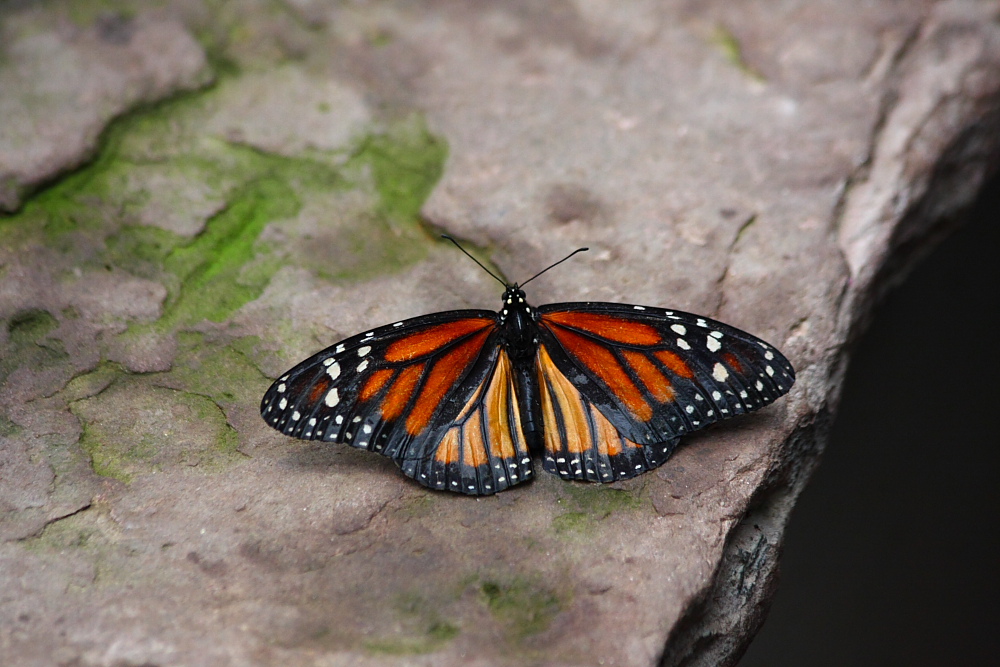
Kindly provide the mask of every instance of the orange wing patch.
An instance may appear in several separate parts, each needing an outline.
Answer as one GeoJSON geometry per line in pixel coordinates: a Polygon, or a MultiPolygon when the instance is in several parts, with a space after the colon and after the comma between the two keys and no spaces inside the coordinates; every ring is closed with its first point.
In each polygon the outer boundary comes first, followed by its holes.
{"type": "Polygon", "coordinates": [[[448,430],[439,445],[435,454],[435,460],[440,463],[445,464],[459,463],[460,444],[459,431],[456,427],[448,430]]]}
{"type": "Polygon", "coordinates": [[[677,354],[668,350],[661,350],[652,353],[659,360],[673,373],[686,379],[690,379],[694,377],[694,373],[688,364],[677,354]]]}
{"type": "Polygon", "coordinates": [[[380,391],[392,377],[395,371],[391,369],[382,369],[373,373],[366,381],[359,395],[360,400],[364,401],[368,401],[380,391]]]}
{"type": "Polygon", "coordinates": [[[389,345],[384,356],[385,361],[392,363],[410,361],[416,358],[429,354],[460,337],[494,326],[494,321],[483,318],[469,318],[430,327],[412,334],[389,345]]]}
{"type": "Polygon", "coordinates": [[[489,333],[487,330],[482,332],[448,352],[434,364],[411,412],[406,421],[406,430],[413,436],[424,430],[444,396],[473,361],[477,358],[489,333]]]}
{"type": "Polygon", "coordinates": [[[577,311],[559,311],[541,315],[544,322],[570,327],[591,333],[609,340],[626,344],[646,346],[655,345],[661,342],[661,336],[653,326],[626,320],[613,316],[602,314],[577,311]]]}
{"type": "Polygon", "coordinates": [[[495,380],[490,384],[484,405],[489,441],[498,448],[494,452],[506,460],[518,456],[518,449],[527,450],[521,427],[519,411],[516,406],[510,371],[510,363],[506,353],[500,353],[495,380]],[[514,419],[513,424],[509,416],[513,411],[514,419]],[[513,404],[514,410],[509,409],[513,404]]]}
{"type": "Polygon", "coordinates": [[[308,397],[309,404],[316,404],[325,396],[332,381],[325,375],[318,379],[310,391],[308,397]]]}
{"type": "Polygon", "coordinates": [[[381,408],[382,418],[387,421],[394,420],[402,414],[414,391],[424,370],[424,364],[409,366],[403,370],[392,386],[381,408]]]}
{"type": "Polygon", "coordinates": [[[597,445],[599,453],[608,456],[618,456],[622,451],[622,440],[616,428],[591,404],[590,409],[591,416],[596,427],[597,435],[597,445]]]}
{"type": "MultiPolygon", "coordinates": [[[[647,421],[653,416],[652,408],[646,401],[641,392],[609,349],[582,336],[565,329],[552,330],[552,332],[566,349],[591,371],[600,378],[633,414],[638,420],[647,421]]],[[[545,348],[541,345],[540,350],[545,348]]]]}
{"type": "Polygon", "coordinates": [[[611,457],[617,456],[627,449],[639,449],[640,445],[622,436],[606,417],[592,405],[590,407],[591,415],[598,433],[598,439],[597,444],[599,453],[611,457]]]}
{"type": "Polygon", "coordinates": [[[476,467],[490,463],[486,452],[487,444],[484,440],[484,436],[482,428],[482,411],[475,411],[463,427],[463,461],[470,466],[476,467]]]}
{"type": "Polygon", "coordinates": [[[542,410],[543,412],[544,434],[546,449],[553,453],[563,451],[563,445],[556,411],[557,406],[565,428],[565,450],[571,454],[579,454],[594,446],[585,412],[586,408],[579,392],[565,376],[556,368],[544,346],[540,346],[538,352],[542,410]]]}
{"type": "Polygon", "coordinates": [[[621,352],[628,364],[636,374],[653,397],[662,404],[673,400],[675,395],[674,391],[669,380],[645,354],[624,348],[621,352]]]}
{"type": "Polygon", "coordinates": [[[737,357],[733,353],[726,353],[721,356],[728,366],[733,369],[736,373],[740,374],[744,374],[745,370],[737,357]]]}

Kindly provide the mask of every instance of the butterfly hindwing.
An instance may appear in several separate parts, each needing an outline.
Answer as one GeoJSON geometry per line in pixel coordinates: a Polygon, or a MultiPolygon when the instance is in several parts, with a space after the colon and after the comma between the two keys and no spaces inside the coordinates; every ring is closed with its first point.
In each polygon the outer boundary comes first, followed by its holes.
{"type": "Polygon", "coordinates": [[[526,437],[516,399],[511,363],[504,349],[497,347],[492,352],[488,372],[485,376],[473,375],[471,379],[479,385],[471,392],[457,392],[468,397],[458,414],[440,437],[427,443],[433,447],[426,451],[416,448],[400,463],[404,473],[426,486],[474,495],[490,495],[532,478],[533,469],[526,437]]]}
{"type": "Polygon", "coordinates": [[[383,327],[344,340],[305,360],[273,383],[261,402],[261,414],[273,428],[296,438],[344,443],[392,457],[407,475],[429,487],[482,495],[492,493],[529,478],[531,469],[512,391],[508,360],[497,341],[496,313],[470,310],[432,314],[383,327]]]}
{"type": "MultiPolygon", "coordinates": [[[[670,455],[679,436],[728,417],[758,409],[787,392],[795,378],[790,362],[771,346],[743,331],[701,316],[656,308],[606,303],[564,303],[538,307],[540,338],[538,364],[544,404],[547,394],[557,410],[548,410],[543,419],[546,435],[546,469],[564,476],[595,481],[612,481],[602,473],[614,471],[612,477],[627,478],[661,464],[670,455]],[[568,465],[567,451],[581,448],[572,433],[587,433],[606,432],[605,441],[619,440],[622,462],[604,461],[610,470],[589,472],[568,465]],[[551,433],[555,425],[559,439],[551,433]]],[[[594,458],[601,452],[597,437],[588,449],[594,458]]]]}
{"type": "MultiPolygon", "coordinates": [[[[618,412],[614,402],[603,400],[600,407],[592,399],[595,392],[583,392],[582,387],[591,381],[577,371],[568,377],[553,360],[547,344],[543,343],[539,346],[537,362],[544,440],[543,468],[548,472],[570,479],[605,483],[628,478],[659,466],[670,456],[677,444],[677,438],[640,444],[626,437],[605,414],[618,412]]],[[[618,415],[617,421],[625,417],[618,415]]]]}

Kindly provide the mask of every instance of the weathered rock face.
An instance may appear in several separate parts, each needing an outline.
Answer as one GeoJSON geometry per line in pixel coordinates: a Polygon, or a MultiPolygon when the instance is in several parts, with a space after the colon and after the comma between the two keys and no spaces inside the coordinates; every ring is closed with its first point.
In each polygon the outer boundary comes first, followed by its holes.
{"type": "Polygon", "coordinates": [[[86,11],[77,3],[6,7],[0,17],[0,288],[2,404],[0,435],[0,663],[30,664],[727,664],[735,661],[764,616],[786,516],[820,451],[844,368],[843,347],[887,279],[970,202],[1000,147],[1000,2],[501,2],[485,7],[459,2],[201,4],[193,1],[86,11]],[[482,246],[504,274],[517,281],[581,244],[593,251],[532,283],[534,302],[595,299],[669,306],[717,317],[771,341],[790,356],[800,376],[790,395],[764,411],[685,439],[675,456],[654,473],[604,488],[563,482],[548,476],[493,497],[476,499],[429,492],[402,477],[389,460],[338,446],[293,442],[267,429],[256,410],[271,377],[340,336],[434,310],[495,305],[499,293],[490,277],[429,234],[425,222],[482,246]]]}

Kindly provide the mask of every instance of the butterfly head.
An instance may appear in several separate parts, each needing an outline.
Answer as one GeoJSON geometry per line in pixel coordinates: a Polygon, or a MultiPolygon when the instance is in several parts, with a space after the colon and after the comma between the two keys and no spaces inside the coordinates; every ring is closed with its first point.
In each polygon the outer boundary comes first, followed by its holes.
{"type": "Polygon", "coordinates": [[[516,314],[532,317],[532,310],[527,303],[525,292],[516,284],[511,285],[507,285],[502,297],[502,304],[500,312],[500,317],[501,323],[512,317],[516,314]]]}

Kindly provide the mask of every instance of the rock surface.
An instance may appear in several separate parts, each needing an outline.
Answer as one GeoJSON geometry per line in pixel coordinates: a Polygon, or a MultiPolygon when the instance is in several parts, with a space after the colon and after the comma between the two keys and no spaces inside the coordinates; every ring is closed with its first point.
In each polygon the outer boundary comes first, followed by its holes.
{"type": "Polygon", "coordinates": [[[822,448],[846,362],[844,349],[882,289],[969,205],[1000,148],[1000,2],[530,2],[511,0],[482,7],[450,0],[403,3],[250,2],[231,5],[180,0],[152,8],[141,3],[17,5],[0,10],[0,275],[0,406],[0,662],[7,664],[713,665],[735,663],[767,612],[785,520],[822,448]],[[687,438],[673,458],[654,473],[605,488],[566,483],[548,476],[494,497],[473,499],[429,492],[400,476],[390,461],[342,447],[289,441],[263,425],[256,406],[271,377],[340,336],[433,310],[496,305],[497,284],[429,232],[443,229],[478,245],[505,275],[520,280],[579,245],[593,250],[531,284],[533,302],[596,299],[675,307],[717,317],[770,340],[790,356],[800,376],[791,394],[769,409],[687,438]]]}

